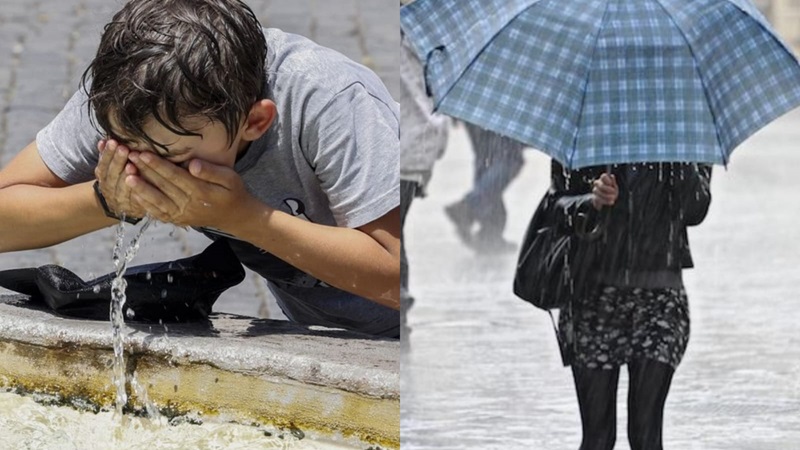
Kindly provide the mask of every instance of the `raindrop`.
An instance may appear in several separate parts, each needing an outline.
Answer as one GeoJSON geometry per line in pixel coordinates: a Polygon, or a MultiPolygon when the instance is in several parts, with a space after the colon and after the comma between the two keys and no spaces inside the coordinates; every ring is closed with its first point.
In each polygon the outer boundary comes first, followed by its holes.
{"type": "Polygon", "coordinates": [[[151,280],[152,276],[152,273],[149,271],[147,271],[145,276],[146,280],[151,280]]]}
{"type": "Polygon", "coordinates": [[[670,179],[669,177],[670,186],[674,186],[674,182],[675,178],[674,176],[675,164],[670,164],[670,179]]]}
{"type": "Polygon", "coordinates": [[[172,274],[168,274],[167,277],[167,281],[168,283],[172,283],[173,281],[173,276],[172,274]]]}
{"type": "Polygon", "coordinates": [[[135,312],[130,308],[126,308],[126,318],[131,319],[133,319],[135,316],[135,312]]]}
{"type": "Polygon", "coordinates": [[[95,285],[92,289],[92,290],[94,294],[99,294],[101,289],[100,285],[95,285]]]}
{"type": "Polygon", "coordinates": [[[162,295],[160,295],[162,299],[165,298],[166,298],[167,294],[167,289],[162,289],[161,294],[162,295]]]}

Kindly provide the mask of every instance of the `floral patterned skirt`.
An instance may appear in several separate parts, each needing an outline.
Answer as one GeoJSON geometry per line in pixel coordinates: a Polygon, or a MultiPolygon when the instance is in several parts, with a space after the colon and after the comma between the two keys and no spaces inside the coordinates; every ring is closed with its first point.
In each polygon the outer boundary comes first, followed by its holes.
{"type": "Polygon", "coordinates": [[[592,369],[612,369],[637,359],[650,359],[665,363],[676,368],[684,355],[689,338],[690,326],[687,295],[684,289],[664,288],[657,289],[625,288],[605,286],[598,288],[595,295],[574,301],[571,306],[561,310],[559,317],[558,336],[565,365],[576,365],[592,369]]]}

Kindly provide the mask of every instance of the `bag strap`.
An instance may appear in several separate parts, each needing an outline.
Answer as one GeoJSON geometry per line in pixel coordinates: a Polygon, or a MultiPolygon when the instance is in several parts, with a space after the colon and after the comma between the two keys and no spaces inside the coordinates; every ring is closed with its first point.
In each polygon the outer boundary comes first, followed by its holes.
{"type": "Polygon", "coordinates": [[[548,309],[547,311],[550,317],[553,328],[560,348],[561,348],[562,343],[560,335],[558,331],[558,328],[553,315],[552,310],[548,309]]]}

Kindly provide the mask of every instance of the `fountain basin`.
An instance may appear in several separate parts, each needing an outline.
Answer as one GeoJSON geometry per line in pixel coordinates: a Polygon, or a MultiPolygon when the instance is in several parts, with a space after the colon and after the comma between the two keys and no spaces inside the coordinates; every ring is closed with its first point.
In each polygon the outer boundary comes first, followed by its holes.
{"type": "MultiPolygon", "coordinates": [[[[215,313],[206,323],[156,325],[129,323],[124,330],[127,376],[135,375],[138,383],[146,388],[149,399],[166,415],[183,415],[291,430],[293,434],[328,439],[353,448],[399,448],[399,342],[344,331],[301,326],[286,322],[215,313]]],[[[56,396],[65,404],[77,404],[99,409],[113,409],[115,391],[112,383],[113,347],[110,323],[60,317],[20,296],[0,296],[0,386],[22,392],[56,396]]],[[[144,410],[143,402],[128,385],[128,410],[144,410]]]]}

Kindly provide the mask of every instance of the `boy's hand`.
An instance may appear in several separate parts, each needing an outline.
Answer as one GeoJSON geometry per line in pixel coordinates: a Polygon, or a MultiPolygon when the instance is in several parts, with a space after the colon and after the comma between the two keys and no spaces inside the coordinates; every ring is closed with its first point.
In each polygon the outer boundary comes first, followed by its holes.
{"type": "Polygon", "coordinates": [[[603,173],[599,178],[593,181],[592,198],[592,203],[595,209],[601,210],[603,206],[613,206],[618,198],[619,191],[615,177],[613,174],[603,173]]]}
{"type": "Polygon", "coordinates": [[[125,178],[130,175],[136,175],[138,171],[134,165],[129,162],[129,155],[137,153],[131,151],[126,147],[113,140],[100,140],[97,146],[100,156],[98,164],[95,169],[95,175],[99,183],[101,191],[110,209],[116,214],[120,216],[124,213],[127,217],[140,218],[145,215],[145,209],[131,199],[131,189],[125,184],[125,178]]]}
{"type": "Polygon", "coordinates": [[[218,165],[197,159],[191,160],[188,165],[188,170],[152,153],[144,152],[130,156],[140,175],[128,175],[126,182],[133,192],[133,199],[144,207],[149,215],[158,220],[182,226],[211,227],[224,231],[232,224],[236,224],[251,206],[247,203],[258,201],[247,190],[239,175],[229,167],[218,165]]]}

